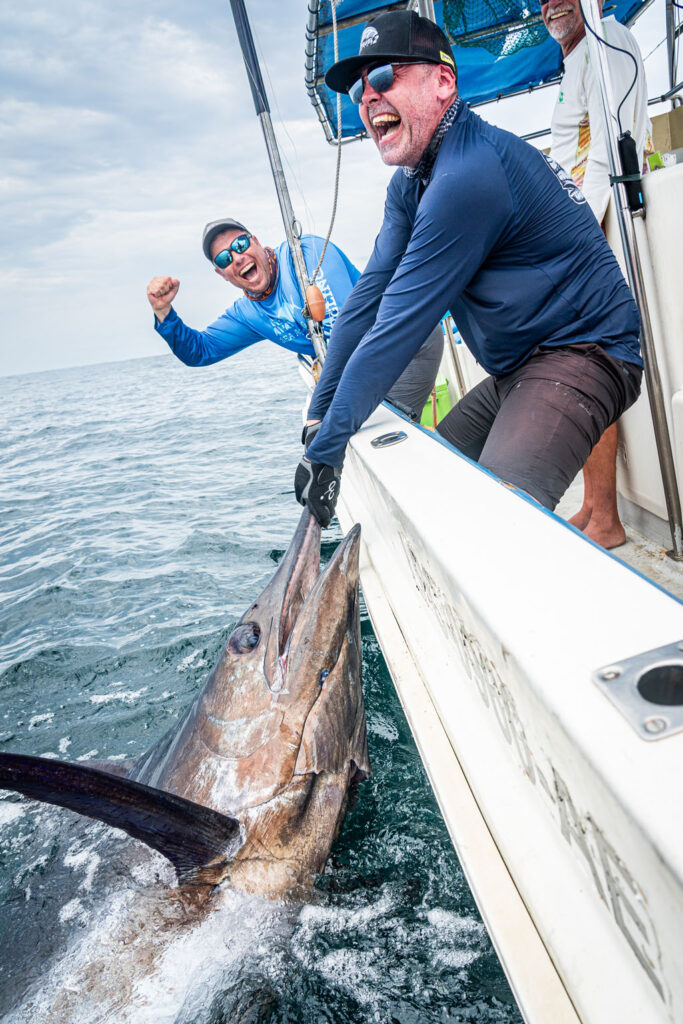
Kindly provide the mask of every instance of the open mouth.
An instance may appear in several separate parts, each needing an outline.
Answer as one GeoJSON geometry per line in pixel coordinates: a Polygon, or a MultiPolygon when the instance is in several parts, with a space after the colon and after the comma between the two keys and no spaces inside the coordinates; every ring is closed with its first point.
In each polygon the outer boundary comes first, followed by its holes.
{"type": "Polygon", "coordinates": [[[298,616],[318,577],[320,565],[320,528],[313,516],[303,514],[290,549],[293,559],[289,569],[287,583],[282,602],[278,633],[279,637],[278,654],[282,657],[298,616]]]}
{"type": "Polygon", "coordinates": [[[251,261],[240,273],[240,277],[250,283],[255,280],[259,272],[255,262],[251,261]]]}
{"type": "Polygon", "coordinates": [[[561,10],[557,10],[552,13],[548,15],[548,21],[550,21],[563,17],[572,13],[572,9],[563,9],[561,10]]]}
{"type": "Polygon", "coordinates": [[[372,125],[377,135],[378,141],[380,143],[388,141],[396,135],[400,128],[401,124],[401,119],[399,115],[394,113],[381,113],[372,118],[372,125]]]}

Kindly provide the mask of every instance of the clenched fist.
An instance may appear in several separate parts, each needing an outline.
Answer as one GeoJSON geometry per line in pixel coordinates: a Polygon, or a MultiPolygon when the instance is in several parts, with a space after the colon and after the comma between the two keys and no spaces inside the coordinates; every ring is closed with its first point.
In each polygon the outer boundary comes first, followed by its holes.
{"type": "Polygon", "coordinates": [[[166,276],[157,276],[152,279],[147,288],[147,296],[158,320],[163,321],[170,311],[172,303],[179,289],[179,280],[166,276]]]}

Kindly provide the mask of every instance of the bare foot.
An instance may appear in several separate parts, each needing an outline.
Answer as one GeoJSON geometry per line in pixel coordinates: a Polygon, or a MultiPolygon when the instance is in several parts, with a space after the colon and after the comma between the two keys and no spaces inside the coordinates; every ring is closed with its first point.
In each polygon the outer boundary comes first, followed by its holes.
{"type": "Polygon", "coordinates": [[[583,531],[586,536],[602,547],[609,550],[623,545],[627,539],[623,525],[618,521],[608,526],[603,526],[592,519],[583,531]]]}
{"type": "Polygon", "coordinates": [[[575,526],[579,530],[584,531],[588,525],[590,520],[592,511],[591,507],[587,507],[584,505],[577,513],[568,520],[570,524],[575,526]]]}

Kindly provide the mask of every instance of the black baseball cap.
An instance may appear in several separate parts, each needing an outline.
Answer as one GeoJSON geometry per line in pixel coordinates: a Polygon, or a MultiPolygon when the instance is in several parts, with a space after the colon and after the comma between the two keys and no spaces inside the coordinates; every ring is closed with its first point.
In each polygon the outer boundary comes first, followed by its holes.
{"type": "Polygon", "coordinates": [[[248,232],[248,229],[241,223],[231,218],[223,218],[206,224],[203,232],[202,243],[203,252],[207,259],[212,263],[211,250],[211,244],[216,236],[227,230],[237,229],[248,232]]]}
{"type": "Polygon", "coordinates": [[[441,28],[428,18],[423,18],[413,11],[400,10],[382,13],[367,23],[361,36],[358,56],[346,58],[331,66],[325,76],[326,85],[335,92],[346,93],[352,84],[358,79],[361,69],[369,65],[380,65],[384,63],[425,63],[444,64],[457,71],[449,41],[441,28]]]}

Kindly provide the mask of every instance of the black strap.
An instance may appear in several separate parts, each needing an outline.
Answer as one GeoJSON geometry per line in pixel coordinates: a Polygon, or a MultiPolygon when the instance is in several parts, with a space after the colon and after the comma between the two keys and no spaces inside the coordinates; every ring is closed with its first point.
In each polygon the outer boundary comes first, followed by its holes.
{"type": "Polygon", "coordinates": [[[634,182],[639,182],[642,176],[639,172],[634,174],[616,175],[610,175],[609,180],[611,185],[619,183],[634,182]]]}

